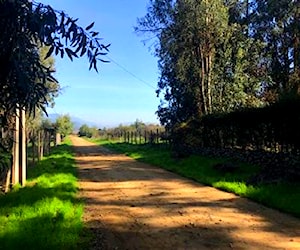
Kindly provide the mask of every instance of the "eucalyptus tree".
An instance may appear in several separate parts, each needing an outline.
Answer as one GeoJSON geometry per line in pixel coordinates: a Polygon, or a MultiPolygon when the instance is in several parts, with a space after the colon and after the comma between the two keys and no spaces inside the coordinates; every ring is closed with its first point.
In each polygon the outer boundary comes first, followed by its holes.
{"type": "Polygon", "coordinates": [[[245,107],[257,107],[276,100],[274,97],[269,98],[273,88],[277,94],[291,92],[295,93],[300,92],[299,47],[299,35],[300,23],[299,13],[300,5],[299,1],[285,0],[281,1],[271,0],[266,1],[246,0],[151,0],[149,5],[148,12],[144,17],[139,19],[136,30],[144,34],[148,33],[156,36],[155,53],[159,60],[159,67],[161,75],[158,85],[157,94],[163,98],[157,112],[163,124],[174,124],[215,112],[228,112],[245,107]]]}
{"type": "Polygon", "coordinates": [[[262,85],[269,82],[264,61],[261,56],[261,52],[265,47],[264,43],[253,37],[253,29],[252,20],[255,8],[254,1],[248,0],[232,0],[228,1],[224,1],[228,11],[228,26],[227,31],[221,43],[217,45],[216,50],[215,72],[214,77],[215,86],[213,98],[215,99],[215,111],[220,112],[228,112],[245,107],[255,107],[263,105],[263,98],[261,97],[262,85]]]}
{"type": "Polygon", "coordinates": [[[293,0],[283,0],[281,1],[271,0],[265,1],[255,1],[255,14],[253,15],[252,22],[254,37],[265,43],[265,48],[263,51],[262,58],[266,63],[267,68],[271,83],[267,88],[272,89],[279,95],[285,95],[291,93],[295,94],[300,93],[300,50],[299,46],[300,42],[300,2],[293,0]]]}
{"type": "Polygon", "coordinates": [[[158,86],[157,94],[163,94],[163,100],[158,110],[158,114],[163,124],[173,124],[187,120],[193,117],[199,117],[214,112],[219,106],[216,96],[218,92],[218,80],[216,76],[218,72],[217,61],[221,66],[221,60],[219,60],[221,53],[217,50],[224,46],[228,46],[228,41],[230,33],[228,7],[220,0],[188,0],[168,1],[152,0],[146,16],[138,20],[138,24],[137,31],[154,33],[158,40],[156,47],[156,54],[159,58],[159,67],[161,72],[161,76],[158,86]]]}
{"type": "Polygon", "coordinates": [[[34,111],[36,107],[45,110],[45,106],[48,102],[49,93],[52,87],[50,83],[56,84],[56,80],[53,76],[53,69],[44,65],[40,60],[38,46],[48,46],[49,49],[46,55],[46,58],[54,54],[62,57],[66,56],[73,60],[73,58],[87,55],[89,62],[90,68],[97,70],[97,60],[104,61],[101,56],[105,55],[108,50],[108,46],[101,43],[98,33],[92,30],[93,23],[84,28],[80,27],[77,23],[78,19],[71,18],[65,12],[54,10],[51,6],[26,0],[0,0],[0,93],[1,97],[0,104],[0,109],[3,115],[11,114],[15,111],[17,107],[26,108],[30,111],[34,111]]]}

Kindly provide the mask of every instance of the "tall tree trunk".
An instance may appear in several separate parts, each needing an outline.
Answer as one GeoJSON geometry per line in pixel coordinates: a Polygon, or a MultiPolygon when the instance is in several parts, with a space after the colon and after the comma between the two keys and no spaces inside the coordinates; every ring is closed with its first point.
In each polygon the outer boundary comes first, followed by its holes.
{"type": "Polygon", "coordinates": [[[24,107],[21,111],[21,131],[22,129],[21,136],[21,182],[22,186],[25,186],[26,182],[26,177],[27,161],[26,144],[26,116],[24,107]]]}
{"type": "Polygon", "coordinates": [[[39,161],[42,160],[43,156],[43,150],[44,152],[43,145],[43,140],[44,142],[43,138],[44,140],[43,135],[43,131],[39,130],[41,131],[38,131],[38,159],[39,161]]]}
{"type": "Polygon", "coordinates": [[[211,89],[212,75],[212,60],[213,54],[211,50],[208,55],[207,70],[208,68],[207,75],[207,90],[208,106],[208,112],[211,113],[212,113],[212,93],[211,89]]]}
{"type": "Polygon", "coordinates": [[[9,191],[11,182],[11,167],[10,167],[7,172],[6,177],[4,191],[6,193],[9,191]]]}
{"type": "Polygon", "coordinates": [[[202,110],[202,114],[206,115],[207,113],[207,102],[206,98],[205,75],[205,67],[206,67],[205,63],[205,59],[203,50],[201,47],[200,51],[201,57],[201,77],[200,75],[201,81],[201,86],[202,104],[203,108],[202,110]]]}
{"type": "Polygon", "coordinates": [[[35,165],[36,153],[36,146],[35,139],[33,139],[32,142],[32,164],[35,165]]]}
{"type": "MultiPolygon", "coordinates": [[[[294,52],[294,56],[293,60],[294,64],[294,69],[295,87],[298,94],[300,94],[300,11],[297,9],[296,10],[294,20],[295,24],[294,25],[294,40],[293,44],[294,52]]],[[[299,5],[295,8],[300,8],[299,3],[294,3],[299,5]]]]}
{"type": "Polygon", "coordinates": [[[206,14],[205,20],[207,32],[205,35],[204,41],[204,46],[205,52],[204,50],[205,56],[205,76],[204,74],[206,93],[206,114],[208,114],[212,113],[212,97],[211,93],[212,69],[212,42],[211,27],[210,27],[213,21],[213,15],[214,14],[209,11],[209,6],[213,6],[213,3],[210,4],[208,0],[205,0],[205,9],[206,7],[205,16],[206,14]]]}
{"type": "Polygon", "coordinates": [[[15,118],[15,124],[14,139],[13,154],[13,158],[12,177],[12,184],[15,185],[19,183],[19,155],[20,157],[19,148],[20,150],[19,142],[20,136],[19,132],[20,124],[19,118],[20,120],[20,112],[19,108],[17,108],[15,118]]]}

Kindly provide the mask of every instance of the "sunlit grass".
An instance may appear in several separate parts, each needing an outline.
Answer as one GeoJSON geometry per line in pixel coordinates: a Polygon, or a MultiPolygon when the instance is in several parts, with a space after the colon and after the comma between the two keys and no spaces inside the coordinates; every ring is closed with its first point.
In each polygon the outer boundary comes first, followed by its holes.
{"type": "Polygon", "coordinates": [[[155,145],[151,146],[147,145],[135,145],[104,141],[97,139],[95,142],[109,148],[123,153],[137,160],[149,163],[179,174],[183,176],[204,184],[209,185],[222,190],[234,193],[240,196],[249,198],[267,206],[292,214],[300,218],[300,183],[282,183],[257,185],[255,186],[246,184],[247,180],[259,171],[259,167],[243,163],[238,163],[239,167],[238,171],[233,173],[223,173],[217,170],[213,167],[216,163],[220,163],[228,161],[228,159],[221,159],[198,156],[192,156],[182,159],[177,159],[173,158],[170,150],[167,146],[161,145],[155,145]]]}
{"type": "Polygon", "coordinates": [[[22,188],[18,186],[11,192],[6,195],[0,196],[0,249],[78,249],[82,243],[80,237],[83,226],[81,218],[83,211],[83,207],[80,201],[76,198],[77,186],[76,170],[69,140],[62,145],[53,149],[51,155],[45,158],[34,167],[28,168],[28,181],[26,187],[22,188]]]}

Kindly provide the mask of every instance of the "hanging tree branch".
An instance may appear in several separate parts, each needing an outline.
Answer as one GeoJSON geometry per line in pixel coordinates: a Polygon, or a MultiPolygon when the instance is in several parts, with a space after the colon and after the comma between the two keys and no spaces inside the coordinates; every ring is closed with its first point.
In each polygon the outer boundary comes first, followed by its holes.
{"type": "Polygon", "coordinates": [[[47,102],[46,96],[49,91],[45,83],[48,81],[56,82],[51,70],[43,66],[40,60],[38,52],[38,44],[42,46],[49,46],[49,50],[46,56],[46,58],[54,54],[62,58],[66,56],[70,59],[87,56],[89,63],[89,68],[98,71],[97,61],[108,62],[102,58],[108,51],[109,44],[104,46],[101,41],[102,39],[98,37],[99,33],[93,30],[94,22],[84,28],[80,27],[77,23],[78,19],[74,19],[68,16],[65,12],[54,10],[51,6],[25,0],[0,0],[0,93],[1,97],[0,104],[0,110],[7,112],[13,112],[18,104],[22,107],[25,107],[32,111],[37,107],[43,109],[47,102]]]}

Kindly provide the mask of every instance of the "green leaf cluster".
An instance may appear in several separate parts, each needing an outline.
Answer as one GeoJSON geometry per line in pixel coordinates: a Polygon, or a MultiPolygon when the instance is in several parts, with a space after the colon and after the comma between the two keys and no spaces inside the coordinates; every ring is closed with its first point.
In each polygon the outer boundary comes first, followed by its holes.
{"type": "Polygon", "coordinates": [[[54,10],[51,6],[26,0],[11,1],[9,0],[2,0],[0,3],[0,93],[1,97],[0,104],[0,110],[6,113],[13,113],[17,107],[24,107],[32,112],[37,108],[44,110],[49,101],[49,94],[57,84],[56,80],[53,76],[53,69],[50,65],[46,66],[39,57],[39,47],[47,46],[48,50],[45,55],[45,59],[54,54],[62,57],[67,56],[71,59],[85,55],[88,57],[90,69],[93,68],[97,71],[97,60],[104,61],[101,57],[107,53],[109,45],[105,45],[101,43],[97,32],[92,30],[93,23],[84,29],[77,24],[78,19],[74,19],[68,16],[65,12],[54,10]]]}
{"type": "Polygon", "coordinates": [[[57,132],[61,134],[64,138],[65,137],[73,132],[73,128],[74,126],[72,120],[71,122],[71,117],[68,115],[62,115],[57,118],[54,126],[55,126],[57,132]]]}

